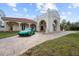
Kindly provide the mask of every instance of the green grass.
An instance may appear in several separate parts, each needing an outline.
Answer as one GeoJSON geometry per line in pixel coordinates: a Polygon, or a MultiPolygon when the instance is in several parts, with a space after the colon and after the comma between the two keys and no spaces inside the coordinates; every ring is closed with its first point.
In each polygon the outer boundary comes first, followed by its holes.
{"type": "Polygon", "coordinates": [[[3,38],[9,37],[17,35],[17,32],[0,32],[0,39],[3,38]]]}
{"type": "Polygon", "coordinates": [[[58,38],[54,40],[50,40],[39,45],[37,45],[37,46],[30,49],[21,55],[22,56],[27,56],[25,55],[30,56],[30,55],[33,56],[79,56],[79,33],[75,33],[71,34],[58,38]]]}

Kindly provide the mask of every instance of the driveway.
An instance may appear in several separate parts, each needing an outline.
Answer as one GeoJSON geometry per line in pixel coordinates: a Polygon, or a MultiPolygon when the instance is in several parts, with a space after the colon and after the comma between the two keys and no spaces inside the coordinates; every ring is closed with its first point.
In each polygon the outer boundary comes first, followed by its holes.
{"type": "Polygon", "coordinates": [[[74,32],[68,31],[70,32],[59,32],[47,34],[37,33],[35,35],[28,37],[19,37],[18,35],[16,36],[11,37],[2,39],[0,39],[0,56],[13,56],[21,54],[26,51],[30,48],[31,48],[35,46],[48,40],[52,40],[59,37],[72,33],[76,33],[73,31],[74,32]]]}

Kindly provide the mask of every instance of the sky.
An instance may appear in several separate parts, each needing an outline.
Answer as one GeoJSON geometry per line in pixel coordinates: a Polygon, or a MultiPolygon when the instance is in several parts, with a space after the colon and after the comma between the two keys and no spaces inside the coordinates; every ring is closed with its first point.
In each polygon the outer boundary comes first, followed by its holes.
{"type": "Polygon", "coordinates": [[[50,10],[54,9],[57,10],[60,15],[61,19],[62,21],[62,19],[66,19],[66,20],[71,22],[75,22],[79,21],[79,4],[77,3],[0,3],[0,10],[1,10],[5,13],[6,17],[13,17],[22,18],[26,18],[33,19],[42,14],[46,12],[47,10],[48,9],[52,9],[50,10]]]}

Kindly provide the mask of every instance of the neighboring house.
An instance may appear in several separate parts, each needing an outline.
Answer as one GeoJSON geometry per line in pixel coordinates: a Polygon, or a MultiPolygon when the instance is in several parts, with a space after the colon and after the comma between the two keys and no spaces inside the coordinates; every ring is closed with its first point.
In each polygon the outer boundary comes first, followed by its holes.
{"type": "MultiPolygon", "coordinates": [[[[0,31],[18,31],[23,30],[28,27],[32,27],[36,28],[37,31],[41,32],[50,33],[48,32],[60,31],[60,16],[56,10],[50,10],[48,9],[46,13],[45,13],[40,16],[39,16],[34,20],[38,20],[36,21],[34,21],[30,19],[22,18],[16,18],[10,17],[0,16],[0,31]]],[[[1,13],[0,11],[0,15],[2,15],[3,15],[3,13],[1,14],[1,13]]]]}

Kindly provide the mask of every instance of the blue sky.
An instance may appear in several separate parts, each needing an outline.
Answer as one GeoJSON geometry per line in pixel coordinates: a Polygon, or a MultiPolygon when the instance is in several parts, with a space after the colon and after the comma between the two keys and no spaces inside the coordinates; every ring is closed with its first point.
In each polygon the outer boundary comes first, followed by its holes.
{"type": "Polygon", "coordinates": [[[51,9],[56,9],[59,13],[61,17],[61,20],[64,19],[68,20],[66,21],[74,22],[79,21],[79,4],[77,3],[0,3],[0,9],[4,11],[5,15],[8,17],[13,17],[24,18],[28,18],[32,19],[41,14],[45,13],[48,8],[51,9]]]}

